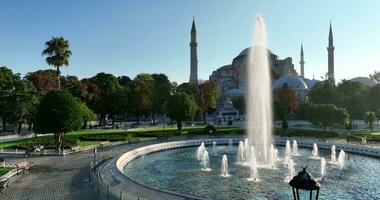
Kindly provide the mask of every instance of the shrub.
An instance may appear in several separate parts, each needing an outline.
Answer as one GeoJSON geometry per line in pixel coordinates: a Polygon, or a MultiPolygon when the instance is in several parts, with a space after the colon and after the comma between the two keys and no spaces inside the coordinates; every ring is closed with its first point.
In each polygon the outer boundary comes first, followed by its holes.
{"type": "Polygon", "coordinates": [[[204,134],[216,134],[217,132],[216,128],[212,125],[207,125],[204,129],[204,134]]]}

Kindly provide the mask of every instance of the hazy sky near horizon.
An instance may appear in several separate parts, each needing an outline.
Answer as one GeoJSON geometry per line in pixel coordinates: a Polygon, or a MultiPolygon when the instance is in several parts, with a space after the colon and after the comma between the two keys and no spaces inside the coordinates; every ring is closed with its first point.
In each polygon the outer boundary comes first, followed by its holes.
{"type": "Polygon", "coordinates": [[[337,80],[352,78],[358,76],[367,76],[375,70],[380,70],[380,1],[374,0],[359,1],[351,0],[325,0],[313,1],[239,0],[235,1],[223,0],[110,0],[67,0],[63,1],[53,0],[15,0],[11,1],[0,0],[0,66],[4,65],[21,74],[42,69],[50,69],[41,53],[45,42],[54,36],[63,36],[70,41],[73,54],[70,60],[70,67],[61,69],[63,74],[75,75],[81,78],[90,77],[99,72],[111,73],[117,76],[126,74],[132,78],[138,73],[166,73],[171,81],[183,82],[188,81],[190,69],[190,32],[193,15],[196,21],[198,44],[198,71],[199,79],[207,79],[211,73],[219,67],[230,63],[242,50],[250,45],[252,38],[254,18],[257,14],[261,14],[266,22],[268,34],[268,48],[281,58],[292,57],[295,68],[299,73],[299,63],[300,43],[304,45],[306,77],[312,78],[313,74],[318,79],[327,72],[327,51],[329,22],[332,21],[334,37],[335,55],[335,76],[337,80]]]}

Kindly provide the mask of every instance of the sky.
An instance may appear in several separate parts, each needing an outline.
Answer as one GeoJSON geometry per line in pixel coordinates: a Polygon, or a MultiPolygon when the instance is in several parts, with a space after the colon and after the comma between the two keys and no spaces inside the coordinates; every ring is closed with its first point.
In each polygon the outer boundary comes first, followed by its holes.
{"type": "Polygon", "coordinates": [[[335,76],[337,80],[369,75],[376,70],[380,70],[380,11],[380,1],[374,0],[359,1],[355,0],[307,0],[303,1],[291,0],[284,1],[270,0],[261,1],[257,0],[153,0],[34,0],[0,0],[0,66],[4,65],[23,76],[28,72],[44,69],[50,69],[41,53],[45,42],[55,36],[61,36],[70,41],[72,53],[69,66],[62,69],[63,74],[73,75],[84,78],[93,76],[99,72],[111,73],[117,76],[126,75],[132,78],[141,73],[166,73],[170,80],[180,83],[188,81],[190,70],[190,33],[193,16],[196,22],[198,45],[198,78],[206,80],[216,68],[230,63],[242,50],[251,44],[255,16],[261,13],[266,23],[268,34],[268,48],[281,58],[292,57],[295,68],[299,73],[300,46],[303,42],[305,57],[305,77],[320,79],[327,71],[327,54],[328,34],[330,19],[333,27],[335,54],[335,76]]]}

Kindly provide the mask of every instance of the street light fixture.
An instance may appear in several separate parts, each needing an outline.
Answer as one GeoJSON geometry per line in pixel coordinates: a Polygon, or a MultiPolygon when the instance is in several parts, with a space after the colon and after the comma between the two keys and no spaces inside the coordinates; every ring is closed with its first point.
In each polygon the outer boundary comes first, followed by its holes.
{"type": "Polygon", "coordinates": [[[306,168],[308,167],[303,168],[303,171],[299,172],[298,175],[294,176],[290,182],[289,183],[289,184],[292,188],[294,200],[300,200],[299,194],[299,190],[305,190],[310,192],[310,200],[312,200],[312,194],[315,189],[316,191],[316,196],[315,200],[317,200],[319,195],[320,185],[316,180],[312,179],[310,173],[306,172],[306,168]]]}

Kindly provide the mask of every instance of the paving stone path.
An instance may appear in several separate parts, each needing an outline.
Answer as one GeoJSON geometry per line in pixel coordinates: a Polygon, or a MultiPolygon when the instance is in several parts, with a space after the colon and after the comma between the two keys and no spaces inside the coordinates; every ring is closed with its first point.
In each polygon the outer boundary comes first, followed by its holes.
{"type": "MultiPolygon", "coordinates": [[[[27,158],[22,155],[13,156],[7,155],[0,155],[2,157],[8,162],[15,163],[26,160],[35,163],[29,174],[22,174],[12,178],[8,188],[0,195],[0,200],[88,200],[98,199],[97,197],[90,187],[89,180],[89,163],[94,159],[92,151],[84,152],[65,156],[33,157],[27,158]]],[[[133,145],[121,145],[110,148],[106,148],[98,150],[98,158],[100,159],[120,154],[126,151],[133,145]]]]}

